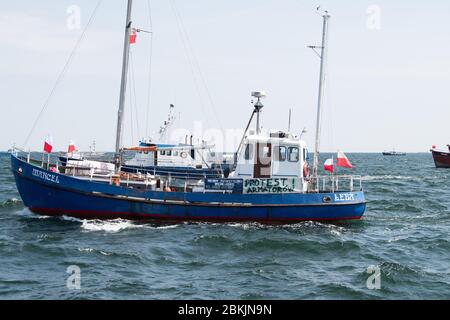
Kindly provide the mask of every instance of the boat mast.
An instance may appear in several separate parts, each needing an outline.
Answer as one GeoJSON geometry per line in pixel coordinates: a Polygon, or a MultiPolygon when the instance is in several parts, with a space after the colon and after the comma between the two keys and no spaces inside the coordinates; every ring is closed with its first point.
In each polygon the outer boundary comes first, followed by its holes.
{"type": "MultiPolygon", "coordinates": [[[[319,56],[321,61],[320,68],[319,92],[318,97],[317,120],[316,125],[316,129],[315,150],[313,164],[313,176],[317,178],[317,174],[318,165],[319,159],[320,137],[321,127],[321,120],[323,104],[325,83],[326,70],[326,66],[328,39],[328,21],[331,16],[330,16],[326,10],[323,15],[323,25],[322,44],[320,48],[321,52],[319,56]]],[[[310,47],[314,49],[318,47],[310,47]]],[[[318,182],[316,178],[316,184],[318,182]]]]}
{"type": "Polygon", "coordinates": [[[119,106],[117,122],[116,141],[115,156],[114,160],[116,168],[116,172],[120,169],[121,155],[120,155],[122,146],[123,124],[124,111],[126,92],[128,70],[129,60],[130,38],[132,21],[131,20],[132,6],[133,0],[128,0],[127,12],[125,32],[124,43],[123,59],[122,70],[121,85],[119,102],[119,106]]]}

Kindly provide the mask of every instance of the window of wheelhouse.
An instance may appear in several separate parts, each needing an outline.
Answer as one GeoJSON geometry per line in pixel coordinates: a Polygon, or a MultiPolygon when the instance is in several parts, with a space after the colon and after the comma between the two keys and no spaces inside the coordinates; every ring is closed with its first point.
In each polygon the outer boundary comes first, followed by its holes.
{"type": "Polygon", "coordinates": [[[244,159],[246,160],[250,160],[254,157],[252,157],[253,153],[253,145],[251,144],[247,144],[244,154],[244,159]]]}
{"type": "Polygon", "coordinates": [[[160,151],[160,155],[164,156],[165,155],[165,151],[163,150],[164,151],[160,151]]]}
{"type": "Polygon", "coordinates": [[[299,160],[299,148],[297,147],[289,147],[288,150],[288,158],[289,162],[298,162],[299,160]]]}
{"type": "Polygon", "coordinates": [[[286,157],[287,149],[285,146],[277,146],[275,149],[275,160],[281,162],[282,162],[286,161],[286,157]]]}

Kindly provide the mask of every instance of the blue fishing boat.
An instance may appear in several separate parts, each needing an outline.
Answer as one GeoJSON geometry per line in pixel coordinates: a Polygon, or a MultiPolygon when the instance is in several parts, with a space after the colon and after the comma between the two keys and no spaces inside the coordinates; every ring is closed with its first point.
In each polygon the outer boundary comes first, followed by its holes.
{"type": "Polygon", "coordinates": [[[256,99],[251,116],[236,154],[237,161],[229,177],[205,177],[197,180],[185,179],[183,184],[175,183],[171,177],[157,177],[145,172],[124,172],[122,164],[123,151],[122,142],[123,116],[128,65],[129,39],[133,29],[131,20],[132,0],[128,1],[122,76],[113,172],[98,172],[94,167],[82,169],[69,163],[62,167],[57,162],[33,160],[29,154],[15,150],[11,155],[11,166],[19,193],[25,205],[33,212],[44,215],[57,216],[64,215],[85,218],[112,219],[116,218],[179,221],[207,221],[218,222],[241,221],[255,221],[265,223],[293,223],[306,220],[329,221],[360,219],[365,211],[366,203],[360,177],[327,175],[323,176],[318,175],[320,123],[324,87],[327,46],[328,12],[323,14],[323,33],[320,57],[321,63],[315,151],[311,171],[307,146],[300,136],[290,132],[274,132],[261,130],[260,117],[263,106],[262,100],[266,95],[262,92],[253,92],[252,96],[256,99]],[[256,116],[256,129],[249,129],[256,116]]]}

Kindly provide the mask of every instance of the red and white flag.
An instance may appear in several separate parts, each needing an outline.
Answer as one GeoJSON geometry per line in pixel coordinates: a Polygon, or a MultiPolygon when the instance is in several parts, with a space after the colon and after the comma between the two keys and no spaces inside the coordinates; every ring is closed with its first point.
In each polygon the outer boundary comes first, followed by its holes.
{"type": "Polygon", "coordinates": [[[52,144],[51,137],[49,137],[45,140],[44,145],[44,152],[49,153],[51,153],[53,148],[52,144]]]}
{"type": "Polygon", "coordinates": [[[68,147],[68,153],[73,153],[76,149],[73,141],[71,140],[68,147]]]}
{"type": "Polygon", "coordinates": [[[327,159],[324,164],[324,170],[333,173],[334,165],[334,161],[331,157],[330,159],[327,159]]]}
{"type": "Polygon", "coordinates": [[[136,43],[137,35],[137,29],[133,28],[132,27],[131,32],[129,38],[129,42],[130,44],[134,44],[136,43]]]}
{"type": "Polygon", "coordinates": [[[348,168],[352,168],[352,166],[348,159],[344,153],[338,150],[337,159],[336,165],[342,167],[348,168]]]}

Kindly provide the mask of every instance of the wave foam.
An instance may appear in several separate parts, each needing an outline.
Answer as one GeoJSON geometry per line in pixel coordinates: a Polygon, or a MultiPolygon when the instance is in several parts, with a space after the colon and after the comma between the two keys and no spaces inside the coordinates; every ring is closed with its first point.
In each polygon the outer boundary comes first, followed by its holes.
{"type": "Polygon", "coordinates": [[[51,216],[39,215],[34,213],[27,208],[25,208],[17,212],[17,216],[18,215],[21,217],[35,219],[47,219],[52,218],[51,216]]]}
{"type": "Polygon", "coordinates": [[[116,233],[126,229],[130,229],[139,228],[143,225],[137,225],[130,221],[121,219],[116,219],[114,220],[82,220],[81,228],[87,231],[102,231],[112,233],[116,233]]]}
{"type": "Polygon", "coordinates": [[[16,198],[11,198],[4,201],[0,202],[0,208],[7,207],[12,207],[17,206],[22,204],[22,201],[16,198]]]}

